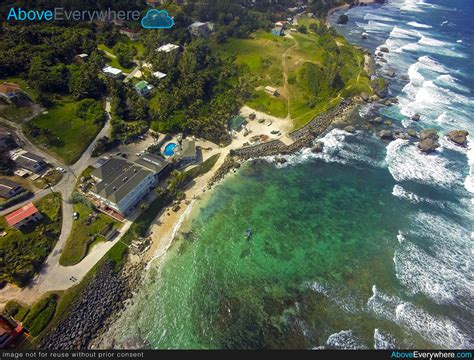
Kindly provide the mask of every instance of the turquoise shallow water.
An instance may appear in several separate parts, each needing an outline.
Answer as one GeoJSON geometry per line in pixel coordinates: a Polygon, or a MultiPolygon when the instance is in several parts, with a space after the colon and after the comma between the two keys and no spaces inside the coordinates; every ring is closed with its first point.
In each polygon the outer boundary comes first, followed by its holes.
{"type": "MultiPolygon", "coordinates": [[[[155,348],[472,348],[474,341],[472,241],[474,214],[469,182],[469,150],[458,148],[442,138],[440,151],[430,156],[422,155],[411,141],[395,140],[386,146],[372,135],[359,132],[352,135],[336,129],[323,136],[324,153],[316,155],[307,150],[288,158],[287,166],[276,166],[271,159],[250,162],[218,186],[196,209],[167,254],[151,264],[147,280],[124,315],[112,327],[108,335],[119,343],[128,339],[139,337],[155,348]],[[249,226],[253,230],[251,240],[245,240],[245,231],[249,226]]],[[[459,127],[472,131],[472,52],[473,30],[466,27],[473,9],[469,0],[457,0],[454,7],[447,1],[396,0],[385,6],[350,10],[351,26],[339,29],[353,41],[359,41],[363,30],[369,33],[368,46],[372,49],[384,43],[392,52],[378,72],[390,67],[408,75],[408,80],[395,79],[390,87],[391,96],[399,96],[401,104],[390,108],[364,107],[361,111],[361,117],[377,116],[380,112],[400,126],[414,110],[423,114],[423,127],[435,126],[441,133],[459,127]]]]}

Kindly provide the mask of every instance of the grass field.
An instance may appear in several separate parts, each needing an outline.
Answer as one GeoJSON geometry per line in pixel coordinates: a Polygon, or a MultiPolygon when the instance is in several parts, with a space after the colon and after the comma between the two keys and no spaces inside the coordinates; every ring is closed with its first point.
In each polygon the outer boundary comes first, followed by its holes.
{"type": "Polygon", "coordinates": [[[279,97],[274,97],[268,94],[263,90],[259,90],[254,93],[254,97],[252,99],[248,100],[246,104],[253,109],[263,112],[276,117],[284,118],[288,115],[288,110],[287,101],[279,97]]]}
{"type": "Polygon", "coordinates": [[[59,101],[55,106],[30,122],[42,129],[48,129],[56,138],[52,141],[48,141],[41,137],[29,137],[34,141],[42,144],[54,155],[63,160],[68,164],[72,164],[77,160],[92,141],[100,130],[101,126],[93,117],[87,118],[82,118],[77,115],[78,102],[66,98],[59,101]]]}
{"type": "Polygon", "coordinates": [[[61,255],[60,260],[60,264],[63,266],[71,266],[77,264],[86,256],[93,244],[96,244],[101,241],[106,241],[103,237],[97,235],[108,226],[118,228],[120,223],[101,213],[97,213],[97,217],[92,222],[89,218],[89,214],[95,214],[94,210],[81,203],[76,203],[74,206],[74,211],[79,213],[79,219],[74,221],[72,230],[61,255]]]}
{"type": "Polygon", "coordinates": [[[61,198],[59,194],[52,194],[44,197],[35,204],[43,216],[41,221],[21,231],[10,227],[6,222],[4,217],[0,217],[0,228],[8,234],[4,237],[0,237],[0,247],[3,251],[5,259],[8,259],[0,275],[0,281],[7,281],[24,287],[40,268],[42,264],[53,248],[60,234],[62,222],[61,205],[61,198]]]}
{"type": "Polygon", "coordinates": [[[336,35],[329,35],[321,36],[309,30],[310,25],[319,21],[305,16],[298,20],[300,25],[305,25],[308,29],[308,34],[287,31],[287,37],[277,37],[268,32],[260,31],[255,33],[248,39],[230,39],[226,44],[212,45],[223,53],[234,57],[237,64],[241,65],[241,71],[254,88],[253,96],[246,101],[246,105],[256,110],[278,117],[285,117],[289,114],[295,128],[300,127],[322,112],[334,106],[344,97],[348,97],[365,92],[371,93],[369,76],[363,71],[363,64],[364,60],[362,52],[347,43],[344,38],[336,35]],[[281,95],[277,97],[270,96],[262,90],[262,86],[271,86],[277,88],[281,95]],[[339,75],[343,83],[343,88],[333,86],[335,74],[339,75]],[[307,71],[307,64],[312,64],[320,70],[307,71]],[[287,78],[287,84],[285,80],[285,74],[287,78]]]}
{"type": "MultiPolygon", "coordinates": [[[[121,43],[126,43],[133,46],[137,51],[137,57],[143,56],[145,52],[145,46],[141,42],[137,41],[131,41],[128,37],[124,36],[120,40],[121,43]]],[[[109,56],[106,52],[106,56],[109,60],[109,65],[119,69],[126,73],[130,73],[131,70],[133,70],[133,66],[129,68],[126,68],[120,65],[115,57],[109,56]]],[[[108,47],[104,44],[98,44],[98,48],[109,53],[114,54],[114,49],[108,47]]]]}
{"type": "Polygon", "coordinates": [[[226,43],[219,46],[218,49],[236,57],[236,63],[244,67],[244,71],[255,77],[256,86],[269,86],[278,87],[283,85],[283,80],[282,55],[294,44],[293,40],[283,37],[277,37],[269,33],[262,31],[258,31],[249,39],[231,39],[226,43]]]}

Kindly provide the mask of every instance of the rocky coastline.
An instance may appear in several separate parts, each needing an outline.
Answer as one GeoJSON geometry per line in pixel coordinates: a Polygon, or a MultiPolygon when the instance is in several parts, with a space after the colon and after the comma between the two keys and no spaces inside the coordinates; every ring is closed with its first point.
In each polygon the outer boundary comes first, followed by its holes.
{"type": "MultiPolygon", "coordinates": [[[[57,324],[41,342],[38,348],[48,350],[60,349],[65,350],[77,350],[89,348],[95,348],[95,344],[108,327],[123,311],[142,281],[146,264],[142,262],[136,263],[127,262],[121,270],[117,272],[113,263],[109,261],[102,265],[92,279],[81,292],[65,318],[57,324]]],[[[145,343],[138,346],[138,342],[136,348],[145,348],[145,343]]]]}

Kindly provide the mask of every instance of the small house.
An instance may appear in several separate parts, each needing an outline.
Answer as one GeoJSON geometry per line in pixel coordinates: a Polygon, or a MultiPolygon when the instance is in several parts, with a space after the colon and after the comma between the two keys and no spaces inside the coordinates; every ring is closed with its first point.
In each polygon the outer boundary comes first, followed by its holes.
{"type": "Polygon", "coordinates": [[[228,123],[228,127],[230,131],[234,131],[237,132],[241,131],[245,122],[245,118],[239,115],[237,115],[230,119],[228,123]]]}
{"type": "Polygon", "coordinates": [[[1,197],[5,199],[9,199],[19,194],[24,191],[23,187],[17,183],[11,180],[4,178],[0,180],[0,197],[1,197]]]}
{"type": "Polygon", "coordinates": [[[23,150],[24,151],[14,152],[12,155],[12,159],[15,163],[17,167],[27,170],[34,173],[39,173],[47,167],[47,162],[41,157],[37,155],[23,150]]]}
{"type": "Polygon", "coordinates": [[[109,66],[105,66],[102,70],[105,75],[109,77],[117,79],[121,77],[122,77],[123,73],[122,70],[109,66]]]}
{"type": "Polygon", "coordinates": [[[3,82],[5,83],[0,84],[0,97],[4,98],[5,99],[9,102],[16,100],[22,95],[22,91],[20,86],[14,83],[13,83],[3,82]]]}
{"type": "Polygon", "coordinates": [[[202,22],[195,22],[188,27],[188,28],[192,36],[201,37],[208,37],[214,30],[214,24],[209,22],[204,23],[202,22]]]}
{"type": "Polygon", "coordinates": [[[20,230],[23,227],[31,225],[40,221],[43,217],[42,215],[33,203],[30,203],[16,210],[9,214],[5,216],[5,220],[10,226],[20,230]]]}
{"type": "Polygon", "coordinates": [[[197,150],[195,140],[192,140],[184,139],[181,144],[180,161],[180,166],[183,167],[192,164],[196,163],[198,158],[197,154],[197,150]]]}
{"type": "Polygon", "coordinates": [[[265,89],[265,92],[271,95],[276,97],[279,96],[278,90],[276,88],[269,86],[267,86],[263,89],[265,89]]]}
{"type": "Polygon", "coordinates": [[[75,56],[73,60],[78,64],[84,64],[88,59],[88,54],[84,53],[83,53],[75,56]]]}
{"type": "Polygon", "coordinates": [[[272,29],[271,33],[274,35],[279,37],[284,35],[284,31],[282,27],[276,27],[272,29]]]}
{"type": "Polygon", "coordinates": [[[124,28],[122,29],[120,29],[120,34],[126,35],[130,40],[135,41],[139,39],[140,35],[140,31],[136,29],[124,28]]]}
{"type": "Polygon", "coordinates": [[[166,77],[168,75],[159,71],[157,71],[152,73],[152,76],[160,80],[166,77]]]}
{"type": "Polygon", "coordinates": [[[160,52],[169,53],[174,51],[180,48],[179,47],[179,46],[174,44],[168,43],[166,44],[161,46],[156,49],[156,52],[160,52]]]}
{"type": "Polygon", "coordinates": [[[137,93],[141,96],[145,97],[149,95],[153,89],[153,86],[146,81],[142,80],[135,85],[135,89],[137,93]]]}

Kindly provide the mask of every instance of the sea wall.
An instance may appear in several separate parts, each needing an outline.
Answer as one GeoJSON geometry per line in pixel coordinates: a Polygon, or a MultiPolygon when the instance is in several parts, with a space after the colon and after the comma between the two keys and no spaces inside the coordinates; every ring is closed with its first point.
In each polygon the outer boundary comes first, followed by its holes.
{"type": "Polygon", "coordinates": [[[100,268],[92,279],[81,292],[64,319],[57,324],[42,341],[38,348],[52,350],[58,349],[67,350],[76,350],[88,348],[90,343],[100,332],[104,330],[104,326],[113,314],[119,313],[124,308],[126,300],[132,298],[132,292],[141,281],[143,272],[144,264],[134,265],[127,264],[120,272],[116,272],[113,262],[107,262],[100,268]]]}
{"type": "Polygon", "coordinates": [[[289,134],[290,139],[294,141],[292,144],[288,145],[279,140],[275,140],[268,142],[246,147],[231,151],[230,156],[244,160],[260,157],[280,155],[286,155],[294,153],[306,147],[310,147],[315,139],[325,132],[332,123],[339,117],[343,116],[351,105],[354,104],[352,100],[344,100],[335,108],[317,116],[303,127],[289,134]]]}

